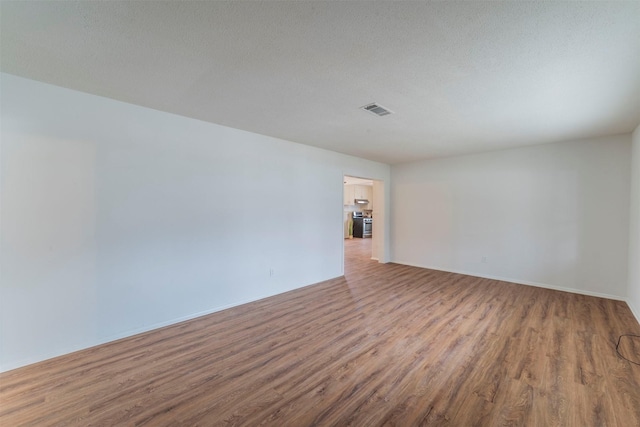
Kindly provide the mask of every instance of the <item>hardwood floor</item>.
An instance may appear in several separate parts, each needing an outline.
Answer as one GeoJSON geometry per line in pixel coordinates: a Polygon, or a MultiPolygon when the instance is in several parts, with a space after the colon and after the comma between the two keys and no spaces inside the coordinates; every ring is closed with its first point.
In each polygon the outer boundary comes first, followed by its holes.
{"type": "MultiPolygon", "coordinates": [[[[308,425],[401,426],[433,425],[466,426],[640,426],[640,367],[618,357],[615,346],[620,334],[640,334],[640,327],[625,303],[437,271],[371,261],[370,239],[346,240],[346,275],[340,278],[133,337],[0,374],[0,426],[37,425],[184,425],[188,426],[245,425],[304,426],[308,425]]],[[[627,342],[619,350],[638,361],[640,343],[627,342]]]]}

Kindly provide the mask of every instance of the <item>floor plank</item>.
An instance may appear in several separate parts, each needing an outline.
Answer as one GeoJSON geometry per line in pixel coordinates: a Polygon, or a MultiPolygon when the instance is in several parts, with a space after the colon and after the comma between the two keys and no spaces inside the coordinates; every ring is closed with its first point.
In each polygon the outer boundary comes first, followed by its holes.
{"type": "MultiPolygon", "coordinates": [[[[640,368],[615,354],[618,337],[623,334],[640,335],[640,327],[624,302],[573,294],[426,269],[371,261],[371,239],[345,240],[345,278],[339,278],[129,338],[0,374],[0,425],[221,425],[263,425],[286,426],[320,425],[581,426],[640,426],[640,368]]],[[[639,360],[640,338],[624,337],[618,350],[631,360],[639,360]]]]}

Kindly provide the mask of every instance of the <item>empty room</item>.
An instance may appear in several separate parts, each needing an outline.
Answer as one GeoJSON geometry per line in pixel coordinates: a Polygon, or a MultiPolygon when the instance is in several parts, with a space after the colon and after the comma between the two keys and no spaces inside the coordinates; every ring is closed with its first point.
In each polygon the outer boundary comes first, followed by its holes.
{"type": "Polygon", "coordinates": [[[640,1],[471,1],[0,1],[0,426],[310,426],[640,426],[640,1]]]}

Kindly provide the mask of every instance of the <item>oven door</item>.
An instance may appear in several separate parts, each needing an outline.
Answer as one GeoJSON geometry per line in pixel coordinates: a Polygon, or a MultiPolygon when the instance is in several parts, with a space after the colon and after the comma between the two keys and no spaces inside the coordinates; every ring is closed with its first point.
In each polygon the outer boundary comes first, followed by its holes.
{"type": "Polygon", "coordinates": [[[363,230],[363,237],[366,238],[371,238],[372,236],[372,221],[370,220],[364,219],[363,230]]]}

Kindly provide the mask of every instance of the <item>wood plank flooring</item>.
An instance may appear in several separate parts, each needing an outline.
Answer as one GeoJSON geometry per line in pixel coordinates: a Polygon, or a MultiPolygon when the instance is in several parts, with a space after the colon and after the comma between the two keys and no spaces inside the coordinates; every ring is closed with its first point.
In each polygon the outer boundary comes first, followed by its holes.
{"type": "MultiPolygon", "coordinates": [[[[276,426],[342,425],[365,426],[640,426],[640,368],[616,355],[615,346],[620,334],[640,334],[640,327],[625,303],[437,271],[371,261],[370,239],[346,240],[346,275],[340,278],[133,337],[0,374],[0,426],[64,425],[237,426],[271,425],[276,426]]],[[[627,342],[620,350],[637,359],[640,343],[627,342]]]]}

